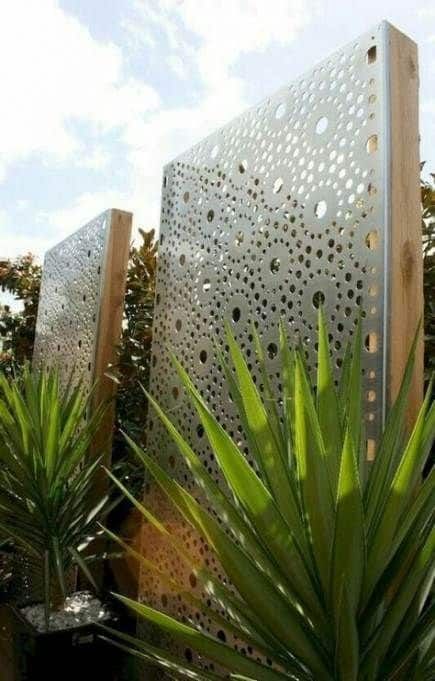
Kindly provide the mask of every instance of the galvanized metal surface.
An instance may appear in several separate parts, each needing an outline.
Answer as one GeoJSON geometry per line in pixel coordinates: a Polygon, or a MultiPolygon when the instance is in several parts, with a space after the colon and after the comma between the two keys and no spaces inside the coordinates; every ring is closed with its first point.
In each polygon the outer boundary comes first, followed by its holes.
{"type": "Polygon", "coordinates": [[[94,366],[102,285],[104,281],[106,246],[111,226],[111,210],[103,213],[47,252],[44,261],[41,291],[38,313],[34,354],[34,363],[59,367],[62,379],[66,381],[72,373],[74,380],[82,379],[84,388],[88,390],[94,381],[94,366]]]}
{"type": "MultiPolygon", "coordinates": [[[[385,400],[386,303],[388,222],[389,211],[388,24],[383,24],[341,50],[303,76],[183,154],[165,168],[162,191],[161,236],[154,331],[151,390],[168,413],[174,417],[213,476],[224,486],[198,420],[184,395],[166,350],[171,346],[229,433],[244,447],[243,434],[216,358],[214,343],[224,348],[223,320],[229,321],[261,384],[252,344],[251,323],[256,324],[268,357],[269,373],[279,396],[280,366],[277,349],[279,319],[285,320],[291,342],[301,339],[307,351],[307,363],[314,372],[317,310],[320,301],[325,307],[337,371],[342,360],[346,341],[353,334],[360,312],[363,316],[364,350],[365,423],[368,440],[376,441],[382,423],[385,400]]],[[[178,616],[184,615],[205,629],[217,633],[207,616],[184,605],[147,571],[143,574],[142,595],[145,600],[178,616]]],[[[150,419],[149,448],[178,480],[193,490],[192,478],[156,416],[150,419]]],[[[146,500],[187,543],[191,551],[219,576],[223,576],[209,549],[164,505],[151,485],[146,500]]],[[[196,581],[148,527],[144,547],[156,561],[190,588],[196,581]]],[[[240,648],[244,645],[227,634],[226,638],[240,648]]]]}

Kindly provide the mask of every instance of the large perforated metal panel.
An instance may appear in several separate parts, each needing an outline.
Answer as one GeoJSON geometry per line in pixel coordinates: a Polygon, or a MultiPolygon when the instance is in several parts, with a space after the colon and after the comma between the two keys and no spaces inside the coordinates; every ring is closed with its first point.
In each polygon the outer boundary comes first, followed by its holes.
{"type": "Polygon", "coordinates": [[[72,373],[76,380],[81,379],[86,390],[90,387],[96,379],[95,368],[102,297],[106,276],[110,276],[107,266],[108,246],[112,228],[112,210],[107,210],[47,252],[44,260],[43,273],[35,339],[34,363],[59,366],[63,380],[67,380],[72,373]]]}
{"type": "MultiPolygon", "coordinates": [[[[329,325],[336,369],[342,361],[347,339],[353,334],[360,312],[363,316],[365,405],[364,410],[367,441],[376,442],[385,412],[390,227],[389,158],[390,147],[389,56],[389,25],[385,23],[338,52],[306,74],[216,132],[165,167],[162,187],[161,236],[153,344],[151,391],[174,418],[217,480],[222,481],[198,420],[183,393],[166,350],[172,347],[225,427],[243,447],[243,434],[216,358],[214,344],[224,347],[223,321],[228,319],[261,384],[252,344],[251,325],[254,321],[266,349],[271,380],[279,387],[278,325],[281,317],[286,323],[292,342],[303,341],[309,367],[315,369],[317,307],[323,303],[329,325]]],[[[141,596],[149,602],[217,634],[208,617],[184,604],[178,594],[172,594],[148,572],[142,573],[141,596]]],[[[150,417],[149,448],[178,480],[198,494],[180,456],[156,417],[150,417]]],[[[153,485],[147,491],[146,501],[186,541],[190,551],[222,576],[207,547],[158,499],[153,485]]],[[[143,549],[191,589],[196,582],[177,561],[163,541],[146,526],[143,549]]],[[[253,655],[239,640],[232,643],[253,655]]]]}

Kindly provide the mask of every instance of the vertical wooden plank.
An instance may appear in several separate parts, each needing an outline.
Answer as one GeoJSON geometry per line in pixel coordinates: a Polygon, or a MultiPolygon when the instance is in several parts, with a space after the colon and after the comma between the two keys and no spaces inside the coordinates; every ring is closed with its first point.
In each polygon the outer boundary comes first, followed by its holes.
{"type": "MultiPolygon", "coordinates": [[[[97,382],[92,408],[96,408],[102,403],[108,402],[108,406],[99,429],[94,437],[89,456],[98,456],[104,453],[103,464],[110,468],[114,418],[115,420],[115,400],[117,384],[107,376],[107,368],[116,361],[116,348],[121,336],[125,292],[130,246],[132,214],[112,208],[110,212],[110,230],[107,237],[103,276],[97,329],[95,343],[94,378],[97,382]]],[[[96,496],[97,500],[108,492],[108,478],[102,468],[97,481],[96,496]]],[[[103,564],[95,565],[93,573],[94,578],[101,587],[103,581],[103,564]]],[[[106,543],[102,537],[93,547],[93,551],[102,553],[105,549],[106,543]]]]}
{"type": "Polygon", "coordinates": [[[121,334],[125,291],[130,245],[132,218],[132,213],[111,209],[110,230],[106,247],[105,269],[102,286],[96,343],[95,364],[94,375],[98,382],[94,397],[94,406],[107,401],[111,401],[92,448],[93,452],[99,452],[104,447],[106,452],[105,459],[105,465],[110,465],[110,448],[113,428],[115,404],[114,399],[116,392],[116,383],[106,375],[108,366],[116,362],[116,347],[119,342],[121,334]]]}
{"type": "MultiPolygon", "coordinates": [[[[421,223],[419,138],[418,117],[418,92],[419,86],[417,45],[408,37],[390,25],[388,36],[390,54],[390,85],[391,145],[390,167],[391,215],[390,261],[391,267],[389,289],[389,343],[387,400],[390,404],[397,395],[409,350],[417,325],[423,314],[422,228],[421,223]]],[[[421,335],[417,351],[416,365],[410,396],[408,423],[412,426],[422,400],[423,390],[423,333],[421,335]]]]}

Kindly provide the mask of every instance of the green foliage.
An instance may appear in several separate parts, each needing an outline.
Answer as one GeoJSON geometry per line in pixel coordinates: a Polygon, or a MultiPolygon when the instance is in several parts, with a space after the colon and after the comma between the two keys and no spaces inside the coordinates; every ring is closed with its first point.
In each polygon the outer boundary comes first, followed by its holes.
{"type": "Polygon", "coordinates": [[[118,362],[115,368],[119,383],[117,399],[117,419],[119,427],[128,432],[141,442],[145,442],[147,402],[140,385],[148,386],[152,336],[152,327],[155,291],[155,279],[157,263],[157,252],[158,244],[155,240],[154,230],[146,232],[140,229],[141,244],[131,248],[127,276],[122,337],[118,351],[118,362]]]}
{"type": "MultiPolygon", "coordinates": [[[[223,493],[184,437],[151,396],[150,402],[177,445],[198,486],[216,513],[212,514],[162,469],[155,458],[128,440],[154,481],[180,513],[214,552],[229,580],[221,583],[205,563],[199,563],[167,528],[134,498],[122,483],[109,474],[191,571],[207,598],[202,602],[161,565],[134,552],[120,539],[108,534],[163,581],[166,588],[206,614],[214,631],[225,629],[274,665],[260,662],[256,654],[244,655],[192,621],[178,621],[142,603],[118,596],[134,612],[203,657],[224,668],[230,678],[269,681],[291,678],[301,681],[389,681],[429,679],[433,665],[433,607],[429,598],[434,563],[434,471],[423,481],[420,476],[435,436],[435,404],[429,404],[431,385],[412,433],[405,439],[405,412],[415,353],[415,340],[397,401],[389,413],[374,464],[368,463],[362,427],[361,326],[356,329],[338,387],[334,383],[326,322],[320,310],[317,387],[313,390],[300,350],[288,349],[283,327],[280,332],[282,395],[274,395],[267,380],[260,392],[229,326],[226,333],[230,359],[220,357],[245,433],[250,458],[255,460],[258,476],[241,450],[221,425],[177,360],[173,360],[186,394],[194,406],[231,495],[223,493]]],[[[220,673],[203,670],[141,640],[112,632],[120,646],[144,659],[165,667],[173,678],[219,679],[220,673]]],[[[260,349],[257,359],[267,377],[260,349]]]]}
{"type": "MultiPolygon", "coordinates": [[[[131,455],[120,430],[128,432],[137,441],[145,446],[148,403],[141,386],[148,386],[151,352],[158,242],[155,241],[154,230],[146,232],[140,229],[139,234],[142,242],[131,248],[126,283],[124,317],[121,341],[117,349],[118,359],[116,365],[109,370],[118,384],[116,407],[116,419],[113,445],[112,460],[121,476],[128,482],[130,489],[141,495],[143,487],[143,469],[131,455]]],[[[122,507],[117,514],[122,513],[122,507]]]]}
{"type": "Polygon", "coordinates": [[[91,558],[89,549],[99,531],[97,523],[108,509],[108,495],[101,496],[101,476],[99,459],[88,460],[88,451],[105,409],[97,409],[90,419],[85,420],[88,404],[80,387],[62,389],[56,371],[32,371],[26,365],[19,379],[9,379],[0,373],[0,540],[9,540],[29,565],[36,588],[43,587],[47,622],[51,601],[65,599],[67,576],[73,566],[80,568],[89,580],[93,582],[88,563],[91,558]]]}
{"type": "Polygon", "coordinates": [[[421,190],[423,233],[424,283],[424,297],[425,301],[424,318],[425,342],[425,360],[426,376],[435,369],[435,173],[430,173],[430,181],[421,180],[421,190]]]}
{"type": "Polygon", "coordinates": [[[10,260],[0,264],[0,290],[6,291],[22,304],[22,309],[17,312],[12,311],[9,305],[0,305],[0,370],[10,372],[13,367],[22,366],[24,362],[32,358],[42,268],[36,263],[34,255],[28,254],[14,261],[10,260]]]}

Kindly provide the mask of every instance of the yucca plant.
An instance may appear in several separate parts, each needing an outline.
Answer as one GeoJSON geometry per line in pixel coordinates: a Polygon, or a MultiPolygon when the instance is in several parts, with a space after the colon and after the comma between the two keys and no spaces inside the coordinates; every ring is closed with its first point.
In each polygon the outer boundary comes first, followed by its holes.
{"type": "Polygon", "coordinates": [[[100,530],[96,521],[102,520],[108,507],[108,494],[101,495],[101,470],[99,458],[88,459],[89,447],[101,421],[104,407],[98,408],[90,418],[86,418],[89,401],[80,386],[62,388],[58,373],[55,369],[35,371],[26,366],[21,376],[11,380],[0,374],[0,540],[8,540],[23,559],[32,581],[31,588],[37,593],[42,589],[45,606],[45,617],[48,624],[50,607],[61,606],[67,594],[67,580],[72,570],[79,568],[96,589],[89,566],[91,545],[100,530]]]}
{"type": "MultiPolygon", "coordinates": [[[[179,658],[142,640],[117,634],[117,644],[145,660],[163,666],[171,678],[216,679],[222,678],[277,681],[289,678],[301,681],[398,681],[405,678],[422,681],[434,678],[433,604],[430,596],[434,563],[434,471],[423,481],[421,474],[433,442],[435,430],[435,409],[430,404],[431,386],[410,436],[405,436],[405,414],[417,340],[413,344],[398,398],[389,413],[373,464],[367,461],[363,429],[361,323],[357,327],[342,366],[340,382],[335,385],[325,319],[319,312],[317,388],[312,388],[301,349],[289,349],[283,327],[280,334],[282,396],[274,395],[265,370],[262,350],[257,338],[258,359],[263,368],[263,390],[258,389],[241,350],[228,328],[227,339],[231,363],[219,356],[243,426],[250,456],[256,461],[259,475],[249,464],[245,455],[222,427],[178,361],[173,359],[185,390],[195,408],[231,494],[227,495],[219,488],[179,430],[151,396],[150,401],[221,522],[166,473],[153,455],[129,443],[171,502],[214,551],[234,588],[218,581],[212,571],[194,559],[175,535],[130,495],[135,504],[192,571],[208,597],[204,604],[151,559],[135,554],[175,594],[180,595],[217,625],[247,644],[254,654],[247,656],[201,629],[194,620],[181,622],[142,603],[118,596],[135,613],[199,654],[199,660],[212,661],[222,673],[179,658]]],[[[121,539],[110,535],[127,551],[133,552],[121,539]]],[[[126,495],[130,493],[114,479],[126,495]]]]}

